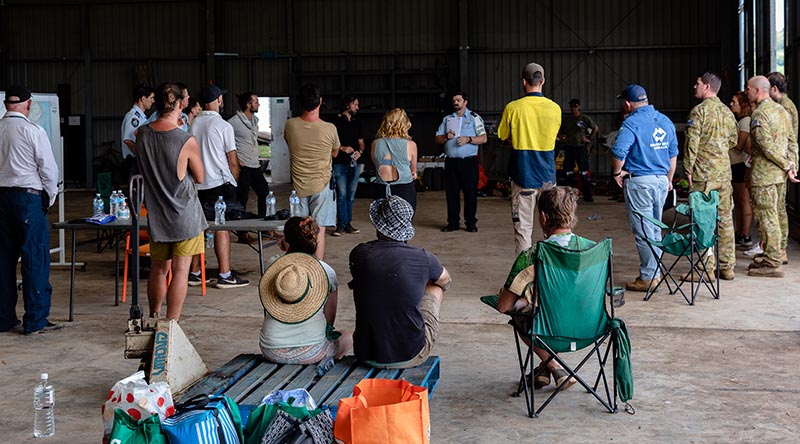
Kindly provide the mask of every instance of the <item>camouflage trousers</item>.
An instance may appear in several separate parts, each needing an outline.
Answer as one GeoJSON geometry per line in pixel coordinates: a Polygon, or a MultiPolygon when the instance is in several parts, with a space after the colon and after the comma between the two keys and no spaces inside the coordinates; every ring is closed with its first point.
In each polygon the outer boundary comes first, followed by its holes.
{"type": "Polygon", "coordinates": [[[781,250],[786,251],[788,244],[789,227],[788,222],[788,215],[786,207],[786,201],[787,185],[785,181],[776,185],[778,196],[778,212],[782,237],[781,238],[781,250]]]}
{"type": "MultiPolygon", "coordinates": [[[[781,244],[783,237],[783,232],[780,219],[781,208],[779,206],[781,200],[779,196],[781,187],[781,184],[775,184],[764,186],[753,186],[750,191],[753,202],[753,213],[757,223],[760,236],[763,243],[764,257],[764,263],[770,267],[777,267],[781,265],[781,244]]],[[[783,186],[785,201],[785,182],[783,186]]],[[[785,213],[785,205],[781,212],[785,213]]]]}
{"type": "MultiPolygon", "coordinates": [[[[733,269],[736,263],[735,248],[735,233],[733,221],[733,213],[732,186],[730,181],[717,182],[713,181],[702,182],[698,181],[693,181],[691,191],[700,191],[706,194],[713,190],[717,190],[719,194],[719,204],[718,211],[720,220],[719,225],[719,256],[720,270],[733,269]]],[[[715,265],[710,262],[710,266],[715,265]]]]}

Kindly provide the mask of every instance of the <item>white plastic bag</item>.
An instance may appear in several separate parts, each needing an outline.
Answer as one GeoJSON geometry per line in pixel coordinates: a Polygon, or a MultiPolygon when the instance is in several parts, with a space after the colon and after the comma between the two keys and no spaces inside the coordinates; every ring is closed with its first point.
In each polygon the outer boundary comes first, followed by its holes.
{"type": "Polygon", "coordinates": [[[106,401],[100,408],[104,423],[104,436],[108,437],[113,426],[114,410],[120,408],[130,415],[133,419],[138,420],[149,417],[154,413],[158,414],[161,421],[175,413],[174,405],[169,385],[165,382],[157,382],[149,385],[145,380],[143,370],[136,373],[117,382],[110,391],[106,401]]]}

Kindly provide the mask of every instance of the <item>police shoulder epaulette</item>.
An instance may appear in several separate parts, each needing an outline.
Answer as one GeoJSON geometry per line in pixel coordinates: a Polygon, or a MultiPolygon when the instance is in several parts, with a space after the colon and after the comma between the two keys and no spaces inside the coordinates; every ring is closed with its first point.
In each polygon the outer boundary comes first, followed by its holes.
{"type": "Polygon", "coordinates": [[[479,117],[479,116],[476,112],[472,111],[471,110],[471,115],[474,117],[479,117]]]}

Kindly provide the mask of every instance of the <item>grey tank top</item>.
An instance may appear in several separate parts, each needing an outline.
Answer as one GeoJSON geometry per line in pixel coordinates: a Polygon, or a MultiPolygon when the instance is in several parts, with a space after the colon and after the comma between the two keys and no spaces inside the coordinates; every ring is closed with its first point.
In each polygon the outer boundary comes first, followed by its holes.
{"type": "MultiPolygon", "coordinates": [[[[376,140],[375,149],[373,155],[373,161],[377,169],[382,163],[387,163],[386,158],[388,152],[391,156],[391,162],[397,168],[398,174],[398,179],[393,185],[407,184],[412,182],[410,163],[407,150],[408,140],[401,138],[381,138],[376,140]]],[[[378,176],[377,183],[385,184],[385,182],[378,176]]]]}
{"type": "Polygon", "coordinates": [[[137,138],[138,163],[144,179],[144,189],[145,203],[148,213],[149,235],[156,242],[176,242],[194,238],[203,232],[208,227],[197,193],[197,187],[189,170],[182,180],[178,179],[177,168],[179,155],[183,146],[191,138],[190,134],[178,128],[167,131],[155,131],[148,124],[138,129],[137,138]]]}

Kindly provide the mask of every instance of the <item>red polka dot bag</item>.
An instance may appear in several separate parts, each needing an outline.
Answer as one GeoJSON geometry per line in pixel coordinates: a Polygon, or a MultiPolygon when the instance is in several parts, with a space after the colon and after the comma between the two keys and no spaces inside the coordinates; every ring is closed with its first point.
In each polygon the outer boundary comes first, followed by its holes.
{"type": "Polygon", "coordinates": [[[114,409],[120,409],[129,415],[134,420],[138,421],[154,414],[158,415],[161,421],[174,414],[175,409],[171,392],[169,386],[166,382],[157,382],[149,385],[145,380],[144,372],[140,371],[117,382],[112,388],[105,402],[100,408],[104,423],[104,437],[109,437],[114,424],[114,409]]]}

